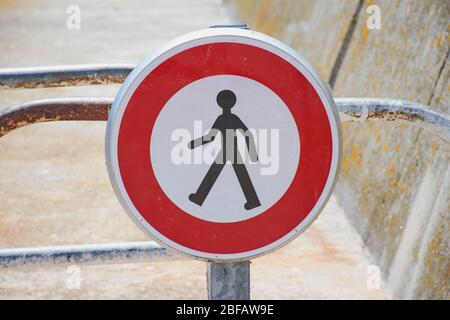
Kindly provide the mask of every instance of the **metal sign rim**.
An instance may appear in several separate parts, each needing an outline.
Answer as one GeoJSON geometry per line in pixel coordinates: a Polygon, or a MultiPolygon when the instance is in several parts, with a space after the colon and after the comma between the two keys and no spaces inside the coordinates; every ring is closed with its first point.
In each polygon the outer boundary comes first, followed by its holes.
{"type": "Polygon", "coordinates": [[[287,244],[296,238],[308,228],[320,214],[328,201],[335,186],[340,167],[342,150],[342,138],[339,115],[333,97],[329,88],[310,64],[298,53],[284,43],[267,35],[250,30],[230,28],[211,28],[190,33],[174,39],[148,57],[131,72],[121,87],[116,96],[108,119],[105,138],[105,151],[107,171],[114,191],[122,206],[138,227],[160,244],[177,253],[205,261],[228,262],[244,261],[267,254],[287,244]],[[329,174],[321,194],[313,208],[306,217],[299,225],[284,236],[273,242],[260,248],[249,251],[233,254],[214,254],[197,251],[178,244],[162,235],[147,222],[136,209],[128,196],[121,179],[117,158],[117,143],[118,133],[123,113],[132,95],[142,80],[160,63],[166,59],[156,63],[166,52],[171,52],[196,41],[212,39],[220,37],[237,37],[259,42],[283,52],[297,62],[294,66],[306,77],[318,94],[326,110],[331,129],[333,146],[331,164],[329,174]]]}

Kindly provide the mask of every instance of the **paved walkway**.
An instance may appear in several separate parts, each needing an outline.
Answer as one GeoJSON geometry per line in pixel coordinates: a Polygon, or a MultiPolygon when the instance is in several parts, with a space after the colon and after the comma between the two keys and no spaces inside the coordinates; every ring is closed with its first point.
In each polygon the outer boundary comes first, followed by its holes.
{"type": "MultiPolygon", "coordinates": [[[[104,163],[104,139],[105,123],[53,123],[29,126],[11,133],[0,140],[0,247],[10,247],[138,241],[147,239],[121,209],[110,186],[104,163]]],[[[175,36],[214,24],[229,23],[230,19],[220,2],[207,0],[185,1],[135,1],[25,1],[0,1],[0,67],[8,67],[109,62],[137,63],[154,50],[175,36]],[[75,3],[81,7],[81,30],[66,29],[67,6],[75,3]]],[[[318,298],[383,299],[390,296],[384,289],[369,289],[367,268],[371,263],[350,223],[333,197],[324,212],[308,231],[284,248],[268,256],[257,259],[252,263],[252,299],[307,299],[318,298]]],[[[0,298],[76,298],[199,299],[206,298],[206,268],[204,263],[193,261],[91,266],[81,266],[81,289],[69,290],[70,272],[66,267],[48,268],[23,268],[3,269],[0,273],[0,298]]],[[[72,96],[114,96],[119,86],[105,86],[33,90],[0,90],[0,108],[38,98],[72,96]]]]}

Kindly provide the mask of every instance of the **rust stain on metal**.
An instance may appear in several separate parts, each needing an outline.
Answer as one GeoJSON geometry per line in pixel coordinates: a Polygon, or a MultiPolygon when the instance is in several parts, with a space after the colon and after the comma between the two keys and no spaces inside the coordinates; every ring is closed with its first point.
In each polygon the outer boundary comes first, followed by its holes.
{"type": "Polygon", "coordinates": [[[100,85],[113,84],[120,84],[124,81],[123,77],[106,76],[98,77],[82,76],[77,77],[73,77],[67,78],[62,77],[57,80],[52,80],[51,82],[41,81],[24,81],[18,82],[12,86],[2,86],[2,88],[20,88],[25,89],[44,88],[75,86],[100,85]]]}
{"type": "Polygon", "coordinates": [[[0,111],[0,137],[15,129],[31,124],[43,122],[60,121],[106,121],[110,110],[111,106],[113,100],[108,98],[86,99],[72,99],[53,99],[36,101],[21,105],[8,108],[0,111]]]}
{"type": "Polygon", "coordinates": [[[450,144],[450,115],[434,110],[430,107],[419,103],[396,99],[366,98],[336,98],[335,101],[340,114],[341,122],[353,122],[382,121],[412,123],[420,127],[431,131],[438,135],[446,142],[450,144]]]}
{"type": "Polygon", "coordinates": [[[395,121],[400,120],[412,122],[419,121],[423,121],[424,117],[419,114],[409,112],[401,111],[379,110],[369,112],[367,119],[378,119],[388,121],[395,121]]]}
{"type": "Polygon", "coordinates": [[[344,113],[346,114],[346,115],[352,118],[358,119],[362,118],[362,114],[359,112],[353,112],[349,111],[344,113]]]}
{"type": "Polygon", "coordinates": [[[120,64],[106,65],[101,64],[99,65],[81,65],[46,67],[20,68],[12,69],[0,69],[0,89],[4,89],[27,88],[25,89],[74,86],[93,85],[116,84],[122,83],[135,66],[131,65],[124,65],[120,64]]]}

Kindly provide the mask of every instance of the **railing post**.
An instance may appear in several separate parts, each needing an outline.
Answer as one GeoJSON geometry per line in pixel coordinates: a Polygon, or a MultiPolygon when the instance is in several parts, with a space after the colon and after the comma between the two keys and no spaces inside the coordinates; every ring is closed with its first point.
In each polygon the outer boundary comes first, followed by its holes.
{"type": "Polygon", "coordinates": [[[230,263],[222,263],[208,262],[207,271],[207,278],[208,300],[250,300],[250,261],[242,261],[244,262],[230,263]]]}

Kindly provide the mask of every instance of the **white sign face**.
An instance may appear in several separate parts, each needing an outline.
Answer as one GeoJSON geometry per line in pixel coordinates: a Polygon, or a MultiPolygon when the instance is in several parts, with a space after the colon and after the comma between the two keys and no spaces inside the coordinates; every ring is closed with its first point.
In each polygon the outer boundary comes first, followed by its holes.
{"type": "Polygon", "coordinates": [[[288,188],[296,172],[300,153],[300,145],[297,127],[289,110],[282,100],[271,90],[260,83],[248,78],[230,75],[219,75],[200,79],[186,86],[172,96],[160,112],[152,132],[150,153],[154,171],[159,184],[169,198],[181,209],[198,218],[215,222],[233,222],[248,219],[260,214],[277,202],[288,188]],[[224,113],[217,103],[217,94],[225,88],[236,95],[236,103],[231,110],[249,129],[255,141],[259,161],[253,162],[249,157],[245,139],[241,132],[236,133],[239,152],[261,205],[251,210],[245,208],[246,199],[231,161],[226,162],[201,206],[189,200],[189,195],[197,190],[222,149],[222,137],[219,131],[218,138],[202,147],[190,149],[189,142],[208,133],[218,117],[224,113]]]}
{"type": "Polygon", "coordinates": [[[330,91],[309,64],[293,50],[275,39],[249,30],[225,28],[215,28],[186,35],[174,40],[140,65],[131,73],[116,97],[108,122],[106,138],[106,154],[108,170],[113,187],[122,205],[137,224],[162,245],[199,259],[225,261],[241,261],[265,254],[285,244],[303,232],[318,216],[331,194],[339,167],[341,146],[339,117],[330,91]]]}

